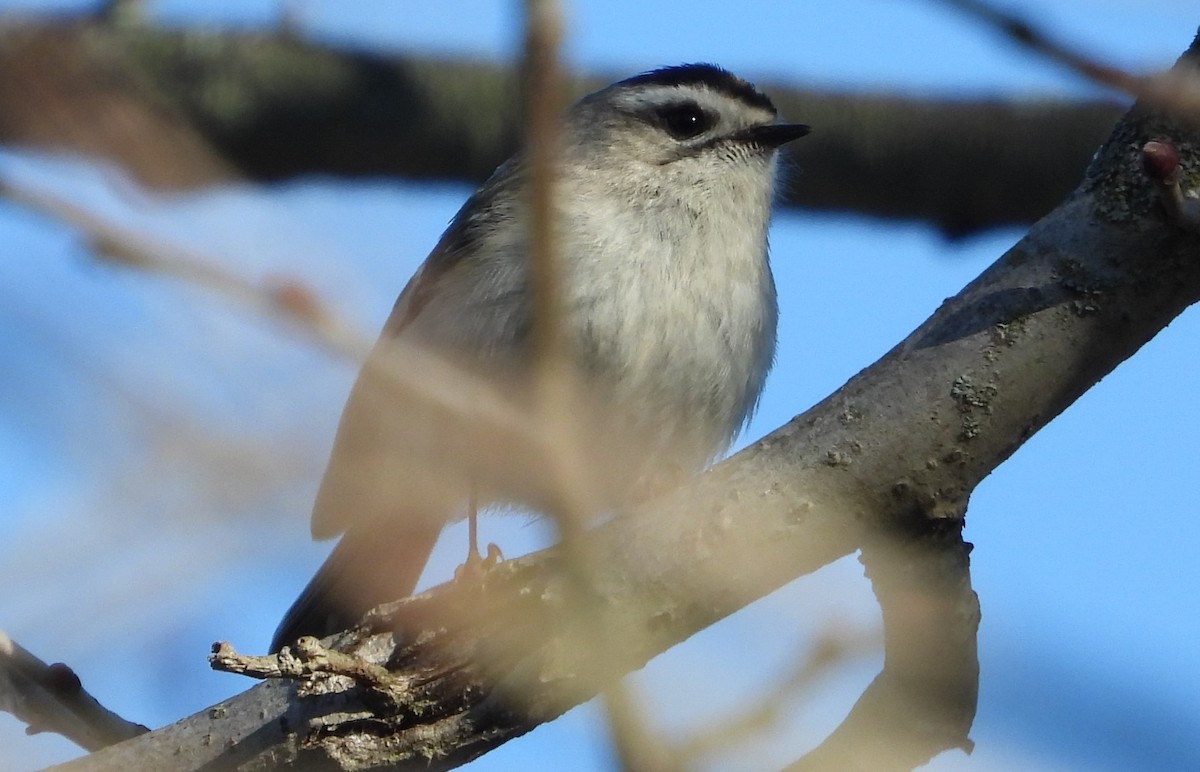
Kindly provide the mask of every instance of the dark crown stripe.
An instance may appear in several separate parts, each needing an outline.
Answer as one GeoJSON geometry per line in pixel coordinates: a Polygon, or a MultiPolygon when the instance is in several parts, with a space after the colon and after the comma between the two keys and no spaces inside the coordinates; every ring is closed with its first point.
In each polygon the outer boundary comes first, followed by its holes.
{"type": "Polygon", "coordinates": [[[654,85],[667,86],[704,86],[750,105],[774,113],[775,109],[769,98],[758,90],[750,83],[715,65],[702,63],[664,67],[643,73],[620,82],[618,86],[654,85]]]}

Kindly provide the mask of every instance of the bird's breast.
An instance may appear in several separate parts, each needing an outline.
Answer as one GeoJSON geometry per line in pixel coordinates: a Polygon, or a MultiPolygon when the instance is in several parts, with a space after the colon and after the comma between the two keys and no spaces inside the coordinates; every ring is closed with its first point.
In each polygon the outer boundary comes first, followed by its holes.
{"type": "Polygon", "coordinates": [[[581,368],[606,388],[620,407],[638,416],[648,432],[659,434],[662,442],[679,440],[698,447],[705,461],[722,451],[753,409],[773,356],[776,312],[774,287],[766,257],[765,224],[701,212],[630,217],[628,211],[608,214],[629,226],[616,229],[600,224],[589,239],[567,239],[573,341],[581,368]]]}

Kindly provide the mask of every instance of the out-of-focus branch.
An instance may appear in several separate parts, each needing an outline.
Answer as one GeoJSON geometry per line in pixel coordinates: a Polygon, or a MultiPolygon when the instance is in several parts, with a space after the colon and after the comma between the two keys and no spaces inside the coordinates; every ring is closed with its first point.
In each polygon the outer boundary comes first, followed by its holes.
{"type": "Polygon", "coordinates": [[[145,12],[144,0],[101,0],[94,12],[94,16],[112,23],[139,23],[143,21],[145,12]]]}
{"type": "Polygon", "coordinates": [[[1194,73],[1187,73],[1174,69],[1149,75],[1135,74],[1112,65],[1054,38],[1052,34],[1021,15],[1003,10],[984,0],[937,0],[945,5],[958,9],[982,21],[1019,45],[1074,72],[1087,80],[1120,91],[1145,103],[1195,121],[1200,118],[1200,85],[1194,73]]]}
{"type": "MultiPolygon", "coordinates": [[[[0,143],[74,151],[115,161],[152,187],[191,187],[241,175],[263,181],[310,174],[482,180],[517,147],[520,134],[515,71],[477,62],[343,52],[283,36],[166,30],[88,22],[36,25],[11,23],[0,25],[0,143]]],[[[1069,191],[1121,109],[1113,104],[994,99],[938,99],[804,90],[791,84],[760,82],[786,117],[814,125],[801,168],[783,189],[785,205],[928,221],[954,235],[1001,224],[1032,222],[1069,191]]],[[[569,82],[568,93],[579,95],[632,73],[603,73],[569,82]]]]}
{"type": "MultiPolygon", "coordinates": [[[[554,462],[555,445],[531,418],[528,406],[517,404],[510,396],[447,358],[403,339],[389,340],[389,356],[374,359],[395,397],[442,419],[457,429],[444,432],[453,438],[427,451],[434,464],[447,462],[484,486],[528,491],[529,500],[540,501],[559,496],[559,479],[546,480],[540,471],[554,462]],[[505,447],[506,454],[488,453],[487,448],[505,447]]],[[[30,190],[0,179],[0,197],[46,213],[79,230],[91,245],[97,257],[127,267],[166,274],[219,294],[223,298],[273,319],[292,323],[292,328],[332,354],[359,363],[371,352],[371,341],[324,304],[317,295],[293,280],[257,283],[222,268],[216,262],[115,225],[55,196],[30,190]]],[[[419,458],[422,449],[414,448],[413,459],[419,458]]]]}
{"type": "Polygon", "coordinates": [[[532,308],[532,334],[536,365],[543,371],[540,378],[544,401],[547,380],[556,378],[566,358],[566,334],[563,322],[562,275],[557,247],[554,200],[554,168],[560,153],[559,115],[563,107],[563,76],[557,59],[562,37],[562,23],[557,5],[553,0],[527,0],[525,4],[525,52],[522,64],[525,137],[523,146],[529,164],[530,252],[530,285],[532,308]]]}
{"type": "MultiPolygon", "coordinates": [[[[537,420],[553,449],[541,471],[554,481],[551,488],[558,492],[546,513],[554,520],[565,559],[561,563],[574,614],[564,622],[581,632],[578,639],[589,641],[593,656],[601,660],[624,645],[619,632],[608,628],[591,581],[593,557],[587,540],[586,525],[598,509],[593,467],[587,462],[586,437],[572,408],[582,395],[569,363],[562,259],[555,203],[555,169],[562,151],[560,117],[565,105],[565,79],[560,57],[564,26],[562,9],[556,0],[526,0],[524,53],[521,67],[524,134],[523,152],[528,162],[530,284],[537,420]]],[[[605,684],[601,696],[616,755],[623,769],[665,772],[672,768],[668,754],[650,736],[635,698],[624,682],[618,679],[605,684]]],[[[614,670],[612,663],[600,663],[601,670],[614,670]]]]}
{"type": "Polygon", "coordinates": [[[1098,84],[1125,92],[1135,97],[1141,96],[1146,79],[1100,61],[1055,39],[1046,31],[1041,29],[1029,19],[979,0],[936,0],[943,4],[959,10],[980,20],[1014,42],[1098,84]]]}
{"type": "Polygon", "coordinates": [[[226,270],[214,261],[114,224],[62,198],[20,186],[0,177],[0,197],[47,215],[76,230],[86,239],[93,254],[99,259],[138,270],[167,275],[192,285],[219,293],[227,300],[250,308],[262,314],[296,321],[317,342],[335,354],[360,362],[371,348],[369,340],[354,330],[342,319],[328,310],[316,295],[297,283],[285,280],[259,285],[226,270]]]}
{"type": "Polygon", "coordinates": [[[148,187],[177,188],[208,185],[240,175],[235,157],[226,158],[188,117],[157,97],[130,63],[112,26],[90,23],[61,23],[35,26],[12,21],[0,23],[0,141],[6,145],[38,147],[95,157],[120,164],[148,187]]]}
{"type": "Polygon", "coordinates": [[[0,631],[0,709],[13,714],[27,725],[27,733],[52,732],[62,735],[89,751],[98,750],[150,731],[147,727],[126,720],[105,708],[83,688],[78,677],[69,666],[61,663],[48,665],[0,631]]]}

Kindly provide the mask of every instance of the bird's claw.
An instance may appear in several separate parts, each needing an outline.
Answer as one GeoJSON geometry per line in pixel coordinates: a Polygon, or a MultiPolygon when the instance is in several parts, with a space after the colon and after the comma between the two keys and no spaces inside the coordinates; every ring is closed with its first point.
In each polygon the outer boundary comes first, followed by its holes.
{"type": "Polygon", "coordinates": [[[488,543],[486,550],[486,556],[482,556],[474,549],[470,550],[466,561],[455,570],[454,581],[481,581],[487,573],[505,559],[502,552],[495,543],[488,543]]]}

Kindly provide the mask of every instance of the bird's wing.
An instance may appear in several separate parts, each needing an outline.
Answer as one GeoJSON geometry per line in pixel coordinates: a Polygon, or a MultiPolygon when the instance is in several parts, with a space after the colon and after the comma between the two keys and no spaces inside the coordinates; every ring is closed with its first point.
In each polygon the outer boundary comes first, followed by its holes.
{"type": "Polygon", "coordinates": [[[522,346],[525,329],[523,262],[519,255],[523,235],[511,206],[484,206],[479,202],[497,194],[497,187],[517,184],[520,174],[501,171],[465,204],[430,255],[399,296],[377,344],[359,374],[343,412],[330,458],[313,507],[312,532],[317,539],[343,535],[340,543],[285,616],[276,633],[275,648],[302,635],[325,635],[348,626],[375,604],[411,594],[443,525],[462,514],[474,482],[446,456],[464,441],[456,430],[463,419],[431,408],[412,396],[402,378],[406,364],[393,354],[393,341],[402,340],[447,355],[486,376],[493,364],[510,362],[522,346]]]}
{"type": "Polygon", "coordinates": [[[445,238],[400,294],[379,341],[360,372],[342,414],[330,458],[313,507],[312,530],[316,539],[343,535],[339,543],[284,616],[272,639],[272,652],[306,634],[321,637],[349,627],[374,605],[411,595],[445,522],[454,516],[455,499],[466,499],[468,489],[448,490],[421,461],[414,447],[429,438],[421,436],[437,430],[436,421],[425,420],[405,394],[400,378],[404,364],[389,355],[389,341],[419,333],[418,318],[437,298],[439,285],[459,262],[447,248],[452,242],[445,238]]]}
{"type": "MultiPolygon", "coordinates": [[[[384,327],[380,339],[360,371],[342,413],[331,454],[313,508],[311,527],[314,538],[331,538],[357,524],[382,522],[395,523],[421,519],[442,523],[450,516],[446,513],[410,511],[431,504],[421,492],[437,481],[427,479],[431,471],[414,462],[422,456],[416,452],[438,429],[435,417],[424,415],[407,395],[402,378],[406,364],[392,353],[391,342],[398,339],[439,349],[439,341],[424,333],[429,326],[418,323],[424,311],[439,305],[439,294],[461,262],[449,232],[402,291],[384,327]]],[[[457,496],[466,497],[466,491],[458,491],[457,496]]]]}

